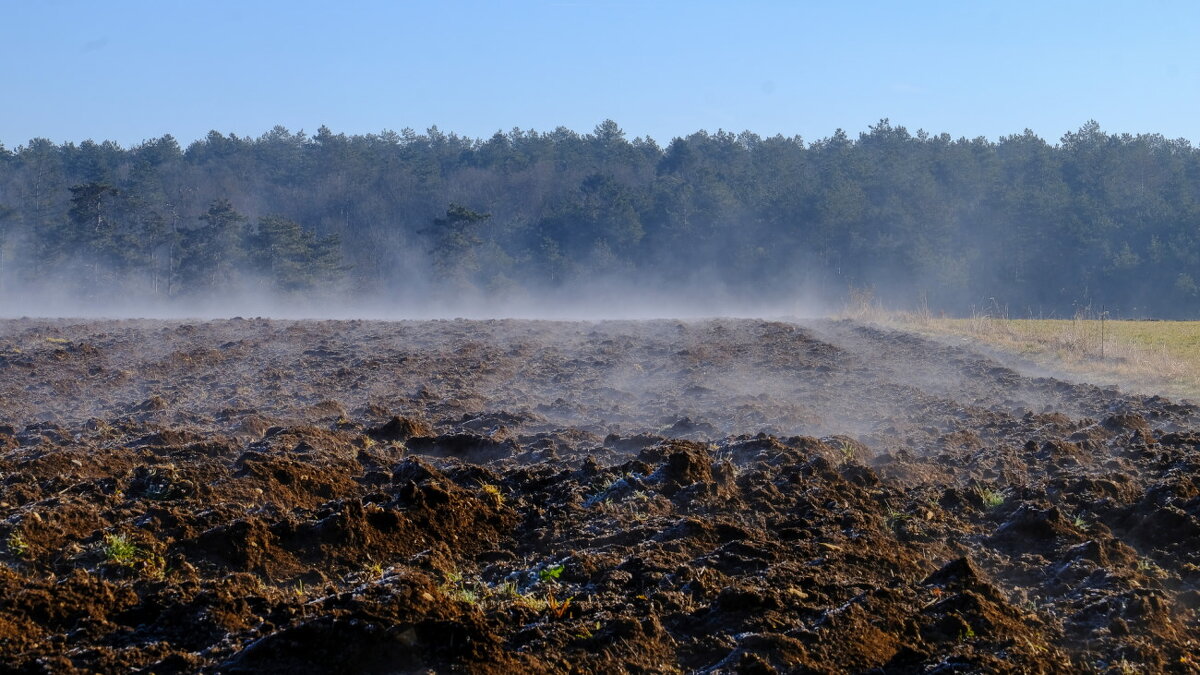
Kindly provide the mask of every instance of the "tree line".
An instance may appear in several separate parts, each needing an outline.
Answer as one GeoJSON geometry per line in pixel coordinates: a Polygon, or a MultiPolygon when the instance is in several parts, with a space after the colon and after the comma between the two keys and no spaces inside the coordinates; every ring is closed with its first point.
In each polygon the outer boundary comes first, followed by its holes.
{"type": "Polygon", "coordinates": [[[277,127],[256,138],[213,132],[184,148],[170,135],[127,148],[108,142],[55,143],[39,138],[11,150],[0,145],[0,293],[64,285],[82,297],[187,298],[247,287],[305,296],[379,297],[416,292],[447,300],[468,293],[486,297],[580,287],[617,278],[667,290],[715,287],[734,298],[784,298],[803,292],[834,300],[852,287],[872,287],[885,300],[964,314],[980,307],[1007,307],[1010,314],[1069,315],[1083,305],[1125,316],[1200,317],[1200,153],[1186,141],[1152,134],[1109,134],[1093,121],[1051,143],[1028,131],[994,140],[909,131],[884,119],[853,138],[841,130],[821,140],[704,130],[660,145],[650,138],[630,138],[608,119],[590,133],[513,131],[478,140],[436,129],[347,136],[322,127],[312,135],[277,127]]]}

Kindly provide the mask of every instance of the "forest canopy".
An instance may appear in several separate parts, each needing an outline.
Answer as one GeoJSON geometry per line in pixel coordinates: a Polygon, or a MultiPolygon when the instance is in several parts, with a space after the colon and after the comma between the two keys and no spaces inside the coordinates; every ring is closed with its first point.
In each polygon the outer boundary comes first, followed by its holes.
{"type": "Polygon", "coordinates": [[[127,148],[108,142],[55,143],[39,138],[11,150],[0,146],[0,306],[15,295],[52,290],[100,304],[115,297],[177,303],[237,289],[311,298],[430,298],[531,296],[617,282],[671,291],[717,291],[732,299],[759,300],[803,295],[835,301],[853,288],[872,288],[884,301],[960,314],[1003,306],[1011,315],[1068,316],[1084,306],[1128,317],[1200,317],[1200,153],[1185,140],[1105,132],[1093,121],[1051,143],[1028,131],[994,140],[915,132],[883,120],[854,138],[841,131],[820,140],[700,131],[661,146],[652,139],[630,138],[608,119],[586,135],[563,128],[544,133],[516,129],[481,140],[436,129],[347,136],[322,127],[313,135],[277,127],[256,138],[214,132],[184,148],[170,135],[127,148]]]}

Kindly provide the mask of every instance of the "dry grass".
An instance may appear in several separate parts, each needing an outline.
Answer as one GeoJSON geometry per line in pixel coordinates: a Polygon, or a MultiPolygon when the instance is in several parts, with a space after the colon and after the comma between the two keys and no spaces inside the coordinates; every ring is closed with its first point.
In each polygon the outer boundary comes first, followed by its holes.
{"type": "Polygon", "coordinates": [[[1200,400],[1200,322],[1182,321],[1140,321],[1112,320],[1082,311],[1071,319],[1011,319],[999,313],[977,313],[969,318],[938,318],[926,309],[910,312],[886,311],[868,293],[856,292],[844,313],[845,317],[897,327],[932,336],[954,336],[983,344],[991,348],[1018,355],[1045,368],[1101,384],[1118,384],[1126,391],[1200,400]]]}

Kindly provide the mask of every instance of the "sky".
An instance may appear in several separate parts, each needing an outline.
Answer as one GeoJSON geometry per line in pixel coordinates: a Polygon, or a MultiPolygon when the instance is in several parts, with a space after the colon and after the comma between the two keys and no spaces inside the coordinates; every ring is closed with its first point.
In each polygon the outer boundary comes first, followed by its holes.
{"type": "Polygon", "coordinates": [[[11,150],[38,136],[55,141],[112,140],[126,147],[170,133],[185,145],[213,131],[256,137],[277,125],[311,133],[321,126],[351,134],[431,127],[477,138],[516,128],[549,131],[560,126],[588,133],[602,120],[614,119],[630,137],[649,136],[661,143],[703,129],[823,139],[840,127],[853,135],[884,118],[910,129],[992,139],[1030,129],[1051,141],[1095,118],[1107,132],[1156,133],[1200,143],[1200,2],[1015,1],[893,2],[763,2],[531,0],[464,2],[209,0],[0,0],[0,142],[11,150]]]}

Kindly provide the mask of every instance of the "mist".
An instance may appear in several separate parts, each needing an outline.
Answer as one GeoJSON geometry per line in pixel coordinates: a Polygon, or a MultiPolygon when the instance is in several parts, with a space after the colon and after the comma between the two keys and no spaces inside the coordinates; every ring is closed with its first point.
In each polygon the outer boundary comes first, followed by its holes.
{"type": "Polygon", "coordinates": [[[704,287],[701,282],[690,288],[673,289],[648,287],[631,280],[599,280],[540,290],[512,289],[503,292],[463,291],[454,294],[435,291],[426,281],[419,292],[376,293],[342,297],[326,293],[303,294],[274,292],[256,285],[227,289],[218,295],[170,299],[159,297],[142,298],[113,295],[90,298],[80,297],[73,284],[55,288],[40,286],[6,291],[0,303],[0,318],[163,319],[167,320],[243,318],[365,320],[506,319],[595,321],[600,320],[696,319],[713,317],[802,319],[828,316],[840,310],[842,303],[798,290],[792,297],[754,297],[720,286],[704,287]]]}

